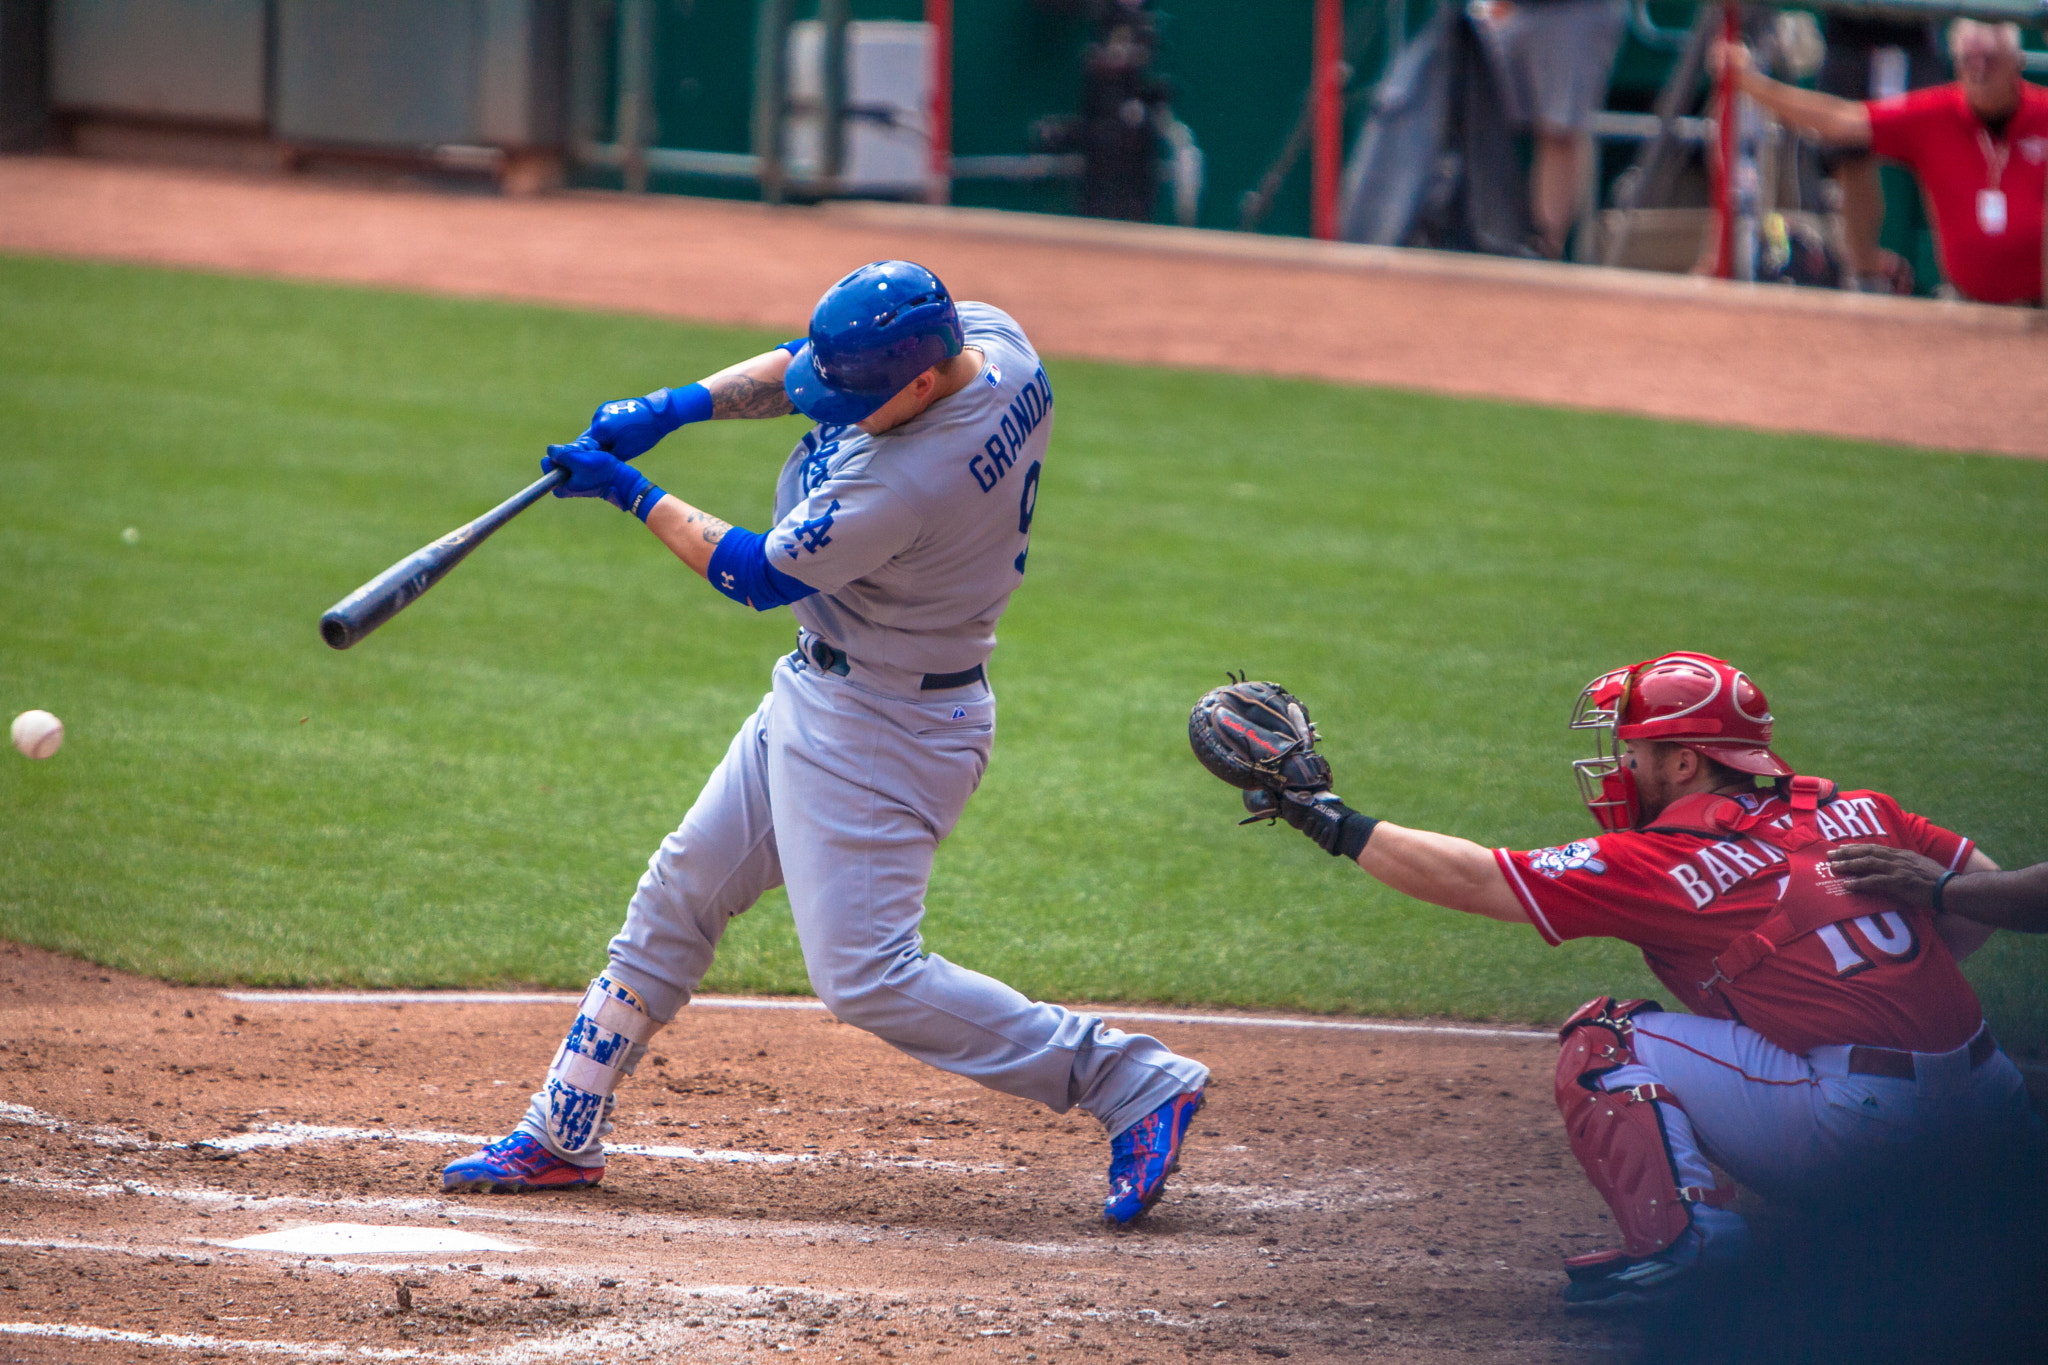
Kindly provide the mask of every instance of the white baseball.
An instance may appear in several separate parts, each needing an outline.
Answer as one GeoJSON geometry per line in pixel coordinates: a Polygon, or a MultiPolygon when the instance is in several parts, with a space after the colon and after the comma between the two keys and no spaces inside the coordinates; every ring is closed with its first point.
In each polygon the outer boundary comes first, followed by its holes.
{"type": "Polygon", "coordinates": [[[11,727],[11,739],[17,749],[31,759],[46,759],[57,753],[64,740],[64,724],[51,713],[37,709],[24,712],[15,718],[11,727]]]}

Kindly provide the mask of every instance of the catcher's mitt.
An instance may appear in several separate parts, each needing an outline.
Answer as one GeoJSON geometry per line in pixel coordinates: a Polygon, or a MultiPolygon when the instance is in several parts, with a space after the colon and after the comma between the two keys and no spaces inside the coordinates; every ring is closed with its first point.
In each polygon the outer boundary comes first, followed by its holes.
{"type": "Polygon", "coordinates": [[[1293,792],[1305,798],[1329,789],[1333,780],[1328,764],[1313,748],[1317,733],[1302,703],[1277,683],[1245,680],[1240,674],[1227,685],[1209,691],[1194,705],[1189,718],[1189,740],[1196,757],[1211,773],[1232,786],[1248,791],[1293,792]]]}

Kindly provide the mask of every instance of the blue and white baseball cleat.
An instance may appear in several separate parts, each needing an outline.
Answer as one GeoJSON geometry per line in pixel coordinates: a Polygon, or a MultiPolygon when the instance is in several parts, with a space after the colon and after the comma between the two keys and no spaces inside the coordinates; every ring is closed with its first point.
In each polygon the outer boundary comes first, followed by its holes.
{"type": "Polygon", "coordinates": [[[1177,1095],[1113,1139],[1109,1178],[1111,1193],[1104,1206],[1104,1220],[1113,1225],[1128,1225],[1156,1203],[1163,1193],[1166,1178],[1178,1168],[1180,1151],[1191,1122],[1204,1103],[1204,1090],[1197,1090],[1177,1095]]]}
{"type": "Polygon", "coordinates": [[[469,1156],[451,1163],[442,1171],[445,1192],[512,1193],[593,1187],[602,1180],[604,1166],[585,1167],[566,1162],[546,1150],[529,1132],[517,1131],[469,1156]]]}

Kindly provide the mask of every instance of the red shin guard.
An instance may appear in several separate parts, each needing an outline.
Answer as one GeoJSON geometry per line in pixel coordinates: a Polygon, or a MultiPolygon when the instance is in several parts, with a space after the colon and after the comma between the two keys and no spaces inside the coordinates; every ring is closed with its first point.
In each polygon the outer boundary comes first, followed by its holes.
{"type": "Polygon", "coordinates": [[[1609,1093],[1601,1088],[1601,1077],[1636,1060],[1632,1050],[1633,1016],[1661,1008],[1645,1000],[1619,1002],[1603,995],[1583,1007],[1559,1030],[1563,1045],[1556,1075],[1556,1096],[1571,1147],[1593,1185],[1611,1209],[1628,1257],[1643,1258],[1670,1247],[1690,1226],[1690,1202],[1720,1203],[1732,1190],[1679,1188],[1655,1102],[1679,1104],[1662,1085],[1649,1084],[1609,1093]]]}

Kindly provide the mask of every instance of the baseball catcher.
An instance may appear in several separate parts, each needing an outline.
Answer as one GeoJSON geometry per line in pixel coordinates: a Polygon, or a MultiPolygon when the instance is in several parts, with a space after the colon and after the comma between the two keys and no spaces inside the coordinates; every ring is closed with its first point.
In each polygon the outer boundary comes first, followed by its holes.
{"type": "Polygon", "coordinates": [[[1534,851],[1501,850],[1364,816],[1336,796],[1305,704],[1275,684],[1235,680],[1201,698],[1190,717],[1190,742],[1205,767],[1241,791],[1251,817],[1283,820],[1393,889],[1426,902],[1531,927],[1549,944],[1596,935],[1629,941],[1691,1013],[1667,1013],[1651,1001],[1596,997],[1565,1021],[1555,1091],[1573,1151],[1610,1209],[1623,1246],[1568,1260],[1567,1303],[1619,1307],[1674,1297],[1701,1269],[1741,1259],[1749,1233],[1708,1161],[1768,1198],[1812,1203],[2019,1151],[2039,1133],[2019,1072],[1994,1041],[1957,961],[1983,944],[1993,929],[1934,903],[1907,904],[1851,890],[1832,869],[1830,851],[1851,844],[1912,851],[1948,870],[1996,870],[1971,841],[1904,810],[1889,796],[1798,774],[1770,749],[1773,721],[1761,690],[1730,663],[1701,653],[1672,653],[1600,675],[1581,693],[1570,727],[1598,735],[1597,754],[1574,765],[1600,835],[1534,851]]]}

